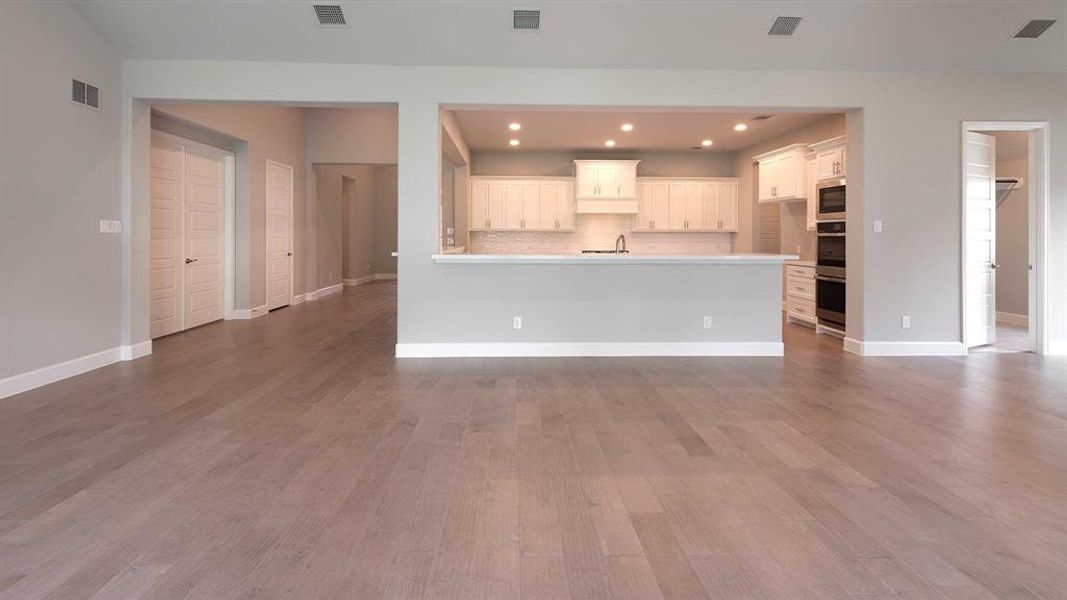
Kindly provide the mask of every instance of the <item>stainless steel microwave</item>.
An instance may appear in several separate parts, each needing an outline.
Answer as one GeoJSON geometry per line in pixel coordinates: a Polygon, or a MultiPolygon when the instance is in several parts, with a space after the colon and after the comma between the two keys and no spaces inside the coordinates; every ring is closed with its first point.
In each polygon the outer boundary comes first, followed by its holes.
{"type": "Polygon", "coordinates": [[[817,204],[816,219],[821,221],[844,220],[846,216],[846,187],[844,179],[835,179],[819,183],[816,187],[817,191],[817,204]]]}

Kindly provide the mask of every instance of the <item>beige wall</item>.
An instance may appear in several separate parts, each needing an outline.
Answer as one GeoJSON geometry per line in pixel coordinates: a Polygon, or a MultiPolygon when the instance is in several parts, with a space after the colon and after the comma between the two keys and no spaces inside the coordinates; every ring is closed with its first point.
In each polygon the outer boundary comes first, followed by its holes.
{"type": "Polygon", "coordinates": [[[306,274],[312,267],[311,257],[304,251],[305,245],[306,218],[305,109],[226,103],[207,103],[185,104],[160,103],[152,105],[155,110],[199,125],[245,142],[247,153],[238,155],[237,209],[237,295],[235,307],[241,310],[265,305],[266,257],[265,225],[266,221],[266,161],[271,160],[292,166],[294,171],[294,201],[293,205],[294,293],[299,294],[307,291],[306,274]]]}
{"type": "Polygon", "coordinates": [[[397,165],[376,165],[375,170],[376,181],[375,196],[375,207],[374,216],[376,225],[374,240],[374,262],[375,272],[379,274],[397,274],[397,258],[391,255],[398,250],[398,170],[397,165]]]}
{"type": "Polygon", "coordinates": [[[996,177],[1012,176],[1024,179],[1024,186],[1015,190],[996,209],[996,257],[1000,266],[996,274],[996,311],[1022,315],[1028,315],[1029,261],[1028,229],[1029,225],[1029,188],[1027,183],[1030,176],[1027,147],[1030,134],[1026,132],[996,132],[996,177]]]}
{"type": "MultiPolygon", "coordinates": [[[[739,217],[742,225],[735,244],[735,252],[755,252],[766,251],[799,254],[805,259],[813,259],[815,255],[815,235],[806,229],[806,208],[801,201],[779,205],[777,220],[766,214],[763,220],[765,224],[772,224],[776,220],[780,229],[778,233],[779,248],[761,248],[758,236],[760,228],[760,210],[758,206],[758,169],[754,168],[752,157],[795,143],[814,143],[846,134],[845,114],[832,114],[825,118],[734,153],[734,170],[741,179],[739,217]]],[[[767,212],[772,209],[762,209],[767,212]]]]}

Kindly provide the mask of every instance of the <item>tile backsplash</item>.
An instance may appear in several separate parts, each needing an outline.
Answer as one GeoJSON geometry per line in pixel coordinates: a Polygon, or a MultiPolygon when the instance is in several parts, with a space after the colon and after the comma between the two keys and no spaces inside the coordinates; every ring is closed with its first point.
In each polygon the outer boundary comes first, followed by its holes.
{"type": "Polygon", "coordinates": [[[614,250],[616,237],[621,234],[626,235],[627,247],[631,252],[646,254],[729,254],[732,250],[732,233],[662,232],[633,232],[634,215],[588,214],[578,214],[576,220],[574,232],[497,232],[471,231],[469,239],[469,252],[476,254],[576,254],[585,249],[614,250]]]}

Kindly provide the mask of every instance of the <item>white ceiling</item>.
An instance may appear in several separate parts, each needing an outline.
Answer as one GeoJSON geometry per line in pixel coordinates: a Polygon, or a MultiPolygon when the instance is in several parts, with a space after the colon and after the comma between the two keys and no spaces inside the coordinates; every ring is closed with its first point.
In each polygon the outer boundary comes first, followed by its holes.
{"type": "Polygon", "coordinates": [[[367,64],[750,69],[923,70],[1067,72],[1067,0],[822,0],[800,1],[690,0],[396,0],[342,0],[350,28],[319,28],[309,2],[297,0],[173,0],[167,1],[73,0],[123,56],[145,58],[363,63],[367,64]],[[511,32],[509,23],[512,8],[542,8],[542,30],[537,32],[511,32]],[[1038,40],[1015,40],[1010,36],[1031,18],[1052,18],[1060,20],[1038,40]],[[776,15],[803,16],[795,37],[774,39],[765,34],[776,15]]]}
{"type": "Polygon", "coordinates": [[[616,141],[615,150],[685,151],[700,145],[702,140],[711,139],[714,144],[707,151],[732,151],[751,146],[827,116],[823,113],[769,113],[661,112],[602,110],[551,110],[526,108],[513,110],[453,110],[467,145],[474,150],[512,150],[507,141],[517,138],[521,143],[515,151],[560,150],[606,150],[604,143],[608,138],[616,141]],[[770,120],[752,121],[753,117],[761,114],[774,114],[770,120]],[[517,132],[509,131],[508,124],[518,121],[523,127],[517,132]],[[732,128],[738,123],[744,123],[750,127],[744,132],[737,132],[732,128]],[[623,123],[634,124],[634,130],[628,133],[620,130],[623,123]]]}

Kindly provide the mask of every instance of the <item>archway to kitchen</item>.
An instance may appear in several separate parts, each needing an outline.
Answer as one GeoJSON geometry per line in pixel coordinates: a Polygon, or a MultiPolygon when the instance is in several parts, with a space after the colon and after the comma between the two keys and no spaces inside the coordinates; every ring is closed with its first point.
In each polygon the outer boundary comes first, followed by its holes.
{"type": "MultiPolygon", "coordinates": [[[[453,223],[454,236],[441,232],[442,252],[493,255],[565,255],[626,253],[630,255],[719,255],[742,254],[797,255],[783,268],[781,316],[786,347],[792,341],[817,342],[839,347],[846,332],[844,204],[848,149],[845,112],[592,107],[575,108],[537,107],[448,106],[442,109],[442,223],[453,223]],[[825,264],[820,271],[817,264],[821,247],[825,264]],[[468,179],[462,186],[454,174],[461,172],[468,179]]],[[[709,314],[696,321],[695,327],[713,330],[724,325],[730,314],[709,314]]]]}

